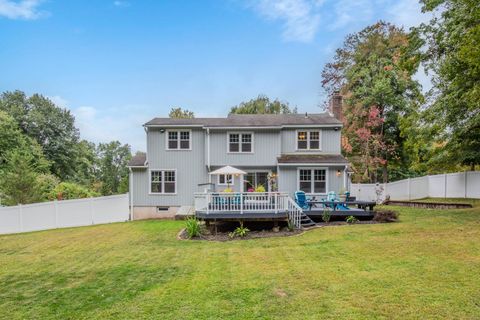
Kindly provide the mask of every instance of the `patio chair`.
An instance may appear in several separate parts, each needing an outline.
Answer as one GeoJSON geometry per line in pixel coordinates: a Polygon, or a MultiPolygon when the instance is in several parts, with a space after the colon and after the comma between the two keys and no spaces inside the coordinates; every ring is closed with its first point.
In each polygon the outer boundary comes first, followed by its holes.
{"type": "MultiPolygon", "coordinates": [[[[325,204],[325,206],[329,207],[335,210],[350,210],[350,208],[344,203],[340,203],[336,204],[325,204]]],[[[328,192],[326,201],[335,202],[340,202],[340,200],[337,195],[334,191],[329,191],[331,192],[328,192]]]]}
{"type": "Polygon", "coordinates": [[[298,205],[303,209],[310,209],[310,207],[307,202],[308,200],[306,195],[304,191],[296,191],[295,194],[295,200],[298,205]]]}

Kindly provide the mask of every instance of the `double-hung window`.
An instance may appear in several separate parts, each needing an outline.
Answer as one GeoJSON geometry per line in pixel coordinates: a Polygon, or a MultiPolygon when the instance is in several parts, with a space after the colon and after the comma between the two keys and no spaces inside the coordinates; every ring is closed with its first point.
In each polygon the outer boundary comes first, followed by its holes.
{"type": "Polygon", "coordinates": [[[158,194],[172,194],[176,193],[176,170],[150,170],[150,192],[158,194]]]}
{"type": "Polygon", "coordinates": [[[253,134],[251,133],[229,133],[228,136],[228,152],[233,153],[249,153],[253,152],[253,134]]]}
{"type": "Polygon", "coordinates": [[[300,130],[302,131],[297,131],[297,149],[300,150],[320,150],[320,131],[318,130],[300,130]]]}
{"type": "Polygon", "coordinates": [[[178,131],[168,131],[167,134],[167,150],[190,150],[191,148],[191,132],[186,130],[182,131],[182,130],[178,131]]]}
{"type": "Polygon", "coordinates": [[[307,193],[326,193],[326,169],[299,169],[299,189],[307,193]]]}
{"type": "Polygon", "coordinates": [[[233,185],[234,183],[233,176],[230,174],[220,174],[222,175],[218,175],[218,184],[221,185],[233,185]]]}

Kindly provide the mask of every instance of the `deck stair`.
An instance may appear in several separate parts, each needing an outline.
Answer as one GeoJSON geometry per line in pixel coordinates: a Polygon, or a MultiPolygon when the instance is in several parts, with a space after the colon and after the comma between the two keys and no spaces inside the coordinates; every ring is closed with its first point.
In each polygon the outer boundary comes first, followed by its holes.
{"type": "Polygon", "coordinates": [[[305,229],[311,228],[316,226],[316,223],[307,215],[302,211],[301,218],[300,223],[301,221],[301,226],[304,230],[305,229]]]}

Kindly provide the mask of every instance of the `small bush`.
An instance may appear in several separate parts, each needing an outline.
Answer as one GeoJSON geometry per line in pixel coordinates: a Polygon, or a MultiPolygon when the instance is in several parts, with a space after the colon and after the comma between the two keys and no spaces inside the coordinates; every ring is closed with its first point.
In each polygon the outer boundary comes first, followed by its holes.
{"type": "Polygon", "coordinates": [[[398,219],[398,213],[394,211],[390,210],[386,210],[384,211],[375,211],[373,221],[380,222],[396,222],[398,219]]]}
{"type": "Polygon", "coordinates": [[[200,223],[196,218],[192,217],[191,217],[187,219],[185,223],[187,233],[189,238],[191,239],[191,238],[200,236],[201,232],[200,231],[200,223]]]}
{"type": "Polygon", "coordinates": [[[250,230],[247,228],[243,226],[243,221],[240,221],[240,226],[236,228],[233,232],[229,233],[229,237],[232,238],[237,237],[235,236],[241,237],[245,237],[248,233],[250,230]]]}
{"type": "Polygon", "coordinates": [[[330,210],[324,209],[323,212],[322,216],[322,220],[326,223],[328,223],[329,222],[331,218],[331,214],[330,210]]]}
{"type": "Polygon", "coordinates": [[[49,200],[61,200],[76,199],[94,197],[99,196],[100,194],[85,187],[74,183],[66,182],[61,182],[48,194],[49,200]]]}
{"type": "Polygon", "coordinates": [[[352,216],[348,216],[346,219],[346,222],[350,224],[354,224],[358,222],[358,219],[351,215],[352,216]]]}
{"type": "Polygon", "coordinates": [[[295,228],[295,226],[293,222],[289,219],[287,223],[287,227],[290,232],[293,232],[295,228]]]}
{"type": "Polygon", "coordinates": [[[266,191],[265,187],[261,184],[260,184],[255,188],[255,192],[257,192],[261,193],[266,192],[266,191]]]}

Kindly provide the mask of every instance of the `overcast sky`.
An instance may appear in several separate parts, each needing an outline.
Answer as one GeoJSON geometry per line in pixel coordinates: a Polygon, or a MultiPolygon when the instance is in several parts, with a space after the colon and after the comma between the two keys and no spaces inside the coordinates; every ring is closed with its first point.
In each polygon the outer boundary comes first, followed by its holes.
{"type": "MultiPolygon", "coordinates": [[[[21,90],[28,94],[41,93],[74,113],[82,138],[97,142],[116,140],[132,145],[133,150],[145,150],[145,135],[141,125],[155,116],[167,116],[171,106],[179,106],[194,111],[197,116],[225,116],[231,106],[262,94],[288,102],[302,112],[319,112],[325,98],[320,86],[322,66],[332,58],[335,48],[341,45],[345,36],[381,19],[409,28],[429,19],[421,11],[417,0],[333,0],[187,1],[120,1],[0,0],[0,91],[21,90]]],[[[429,80],[422,74],[418,74],[422,83],[427,84],[429,80]]]]}

